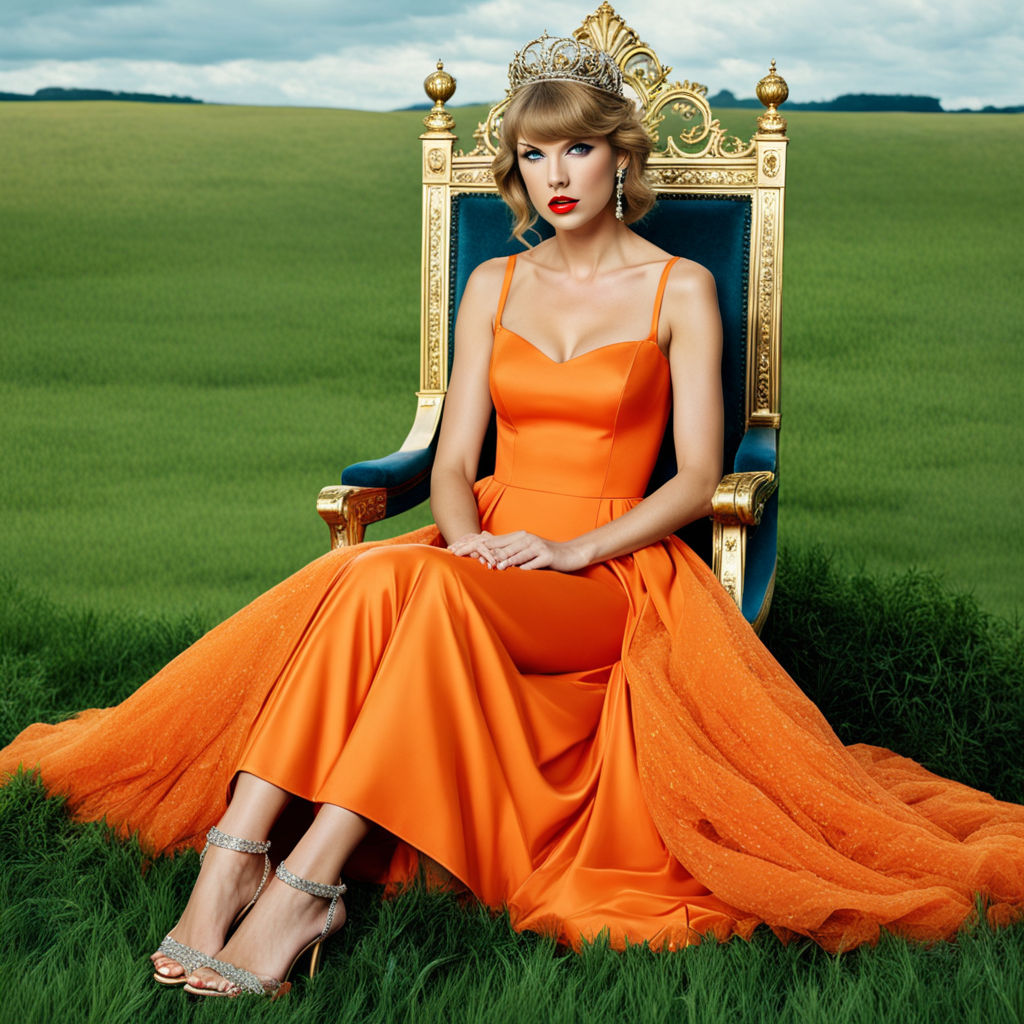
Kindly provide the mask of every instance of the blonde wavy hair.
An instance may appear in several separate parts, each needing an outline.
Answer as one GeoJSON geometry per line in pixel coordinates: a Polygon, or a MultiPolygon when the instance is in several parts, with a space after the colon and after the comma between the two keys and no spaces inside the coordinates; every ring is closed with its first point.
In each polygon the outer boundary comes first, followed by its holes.
{"type": "Polygon", "coordinates": [[[624,221],[631,224],[647,214],[655,203],[655,195],[643,176],[652,145],[633,102],[574,81],[536,81],[522,87],[513,97],[503,116],[499,146],[492,165],[493,176],[499,192],[512,211],[515,219],[512,234],[525,245],[529,245],[524,236],[537,220],[537,213],[531,204],[518,165],[517,142],[523,136],[540,141],[605,137],[613,149],[629,157],[623,191],[624,221]]]}

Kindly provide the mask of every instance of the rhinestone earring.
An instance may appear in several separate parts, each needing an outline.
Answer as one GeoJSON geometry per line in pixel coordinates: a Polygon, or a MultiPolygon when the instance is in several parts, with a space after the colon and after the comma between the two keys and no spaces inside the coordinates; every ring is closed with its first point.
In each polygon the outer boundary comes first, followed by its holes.
{"type": "Polygon", "coordinates": [[[616,203],[615,216],[619,221],[623,221],[623,194],[625,174],[625,168],[619,168],[616,173],[616,203]]]}

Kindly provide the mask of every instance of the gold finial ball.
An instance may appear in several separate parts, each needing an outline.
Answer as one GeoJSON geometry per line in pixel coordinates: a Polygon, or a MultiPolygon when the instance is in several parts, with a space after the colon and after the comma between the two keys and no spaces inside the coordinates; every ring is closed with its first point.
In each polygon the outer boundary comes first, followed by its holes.
{"type": "Polygon", "coordinates": [[[776,72],[776,62],[772,59],[769,74],[757,82],[756,93],[763,105],[769,108],[775,108],[786,100],[789,94],[787,82],[776,72]]]}
{"type": "Polygon", "coordinates": [[[449,100],[456,90],[456,81],[448,72],[444,71],[443,62],[439,60],[435,71],[428,75],[424,82],[424,88],[429,98],[435,102],[443,104],[449,100]]]}

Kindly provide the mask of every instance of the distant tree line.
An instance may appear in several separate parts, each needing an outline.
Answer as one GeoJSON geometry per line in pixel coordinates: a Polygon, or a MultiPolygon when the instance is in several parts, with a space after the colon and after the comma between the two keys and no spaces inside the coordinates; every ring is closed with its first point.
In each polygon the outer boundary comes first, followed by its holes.
{"type": "MultiPolygon", "coordinates": [[[[953,111],[944,111],[938,98],[927,96],[897,94],[893,95],[860,93],[841,95],[831,101],[786,102],[783,110],[863,112],[972,112],[995,113],[1024,113],[1024,105],[997,108],[989,105],[978,111],[965,109],[953,111]]],[[[707,99],[711,107],[751,108],[756,109],[762,108],[761,102],[755,98],[738,99],[729,89],[724,89],[707,99]]]]}
{"type": "Polygon", "coordinates": [[[187,96],[168,96],[145,93],[112,91],[100,89],[48,87],[39,89],[33,95],[4,92],[0,92],[0,101],[85,101],[106,100],[159,103],[182,103],[195,104],[204,102],[187,96]]]}
{"type": "MultiPolygon", "coordinates": [[[[803,102],[787,101],[783,109],[803,111],[886,112],[1024,113],[1024,105],[1001,107],[987,105],[979,110],[964,108],[945,112],[938,97],[897,94],[893,95],[861,93],[841,95],[832,100],[803,102]]],[[[49,87],[39,89],[32,95],[0,91],[0,101],[116,101],[199,104],[205,101],[186,96],[114,91],[99,89],[49,87]]],[[[707,99],[711,107],[762,109],[762,103],[756,98],[737,98],[729,89],[723,89],[707,99]]],[[[418,103],[402,109],[428,109],[430,103],[418,103]]]]}

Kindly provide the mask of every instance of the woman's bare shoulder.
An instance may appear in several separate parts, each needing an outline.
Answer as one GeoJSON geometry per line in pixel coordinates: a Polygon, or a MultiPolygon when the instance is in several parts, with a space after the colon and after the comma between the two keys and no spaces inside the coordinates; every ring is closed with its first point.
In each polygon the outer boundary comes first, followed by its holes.
{"type": "Polygon", "coordinates": [[[700,294],[705,294],[710,290],[711,294],[715,293],[716,289],[714,276],[704,265],[684,257],[680,257],[673,266],[669,274],[666,290],[666,295],[693,296],[700,294]]]}
{"type": "MultiPolygon", "coordinates": [[[[670,272],[667,286],[669,290],[681,290],[705,287],[709,282],[713,283],[713,278],[703,265],[680,255],[676,260],[670,272]]],[[[674,258],[674,254],[639,236],[635,236],[631,250],[632,261],[637,266],[663,267],[667,261],[674,258]]]]}
{"type": "Polygon", "coordinates": [[[486,311],[489,315],[493,314],[498,302],[508,262],[508,257],[496,257],[482,262],[472,271],[467,281],[460,305],[460,312],[464,305],[475,310],[486,311]]]}
{"type": "Polygon", "coordinates": [[[687,339],[712,356],[721,350],[721,322],[714,276],[706,267],[695,261],[680,257],[671,268],[666,284],[660,321],[659,342],[665,352],[671,346],[674,351],[679,349],[674,340],[687,339]]]}
{"type": "Polygon", "coordinates": [[[495,257],[484,261],[476,266],[471,273],[467,283],[467,288],[471,284],[477,288],[488,289],[496,284],[500,289],[507,267],[509,257],[495,257]]]}

